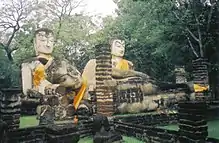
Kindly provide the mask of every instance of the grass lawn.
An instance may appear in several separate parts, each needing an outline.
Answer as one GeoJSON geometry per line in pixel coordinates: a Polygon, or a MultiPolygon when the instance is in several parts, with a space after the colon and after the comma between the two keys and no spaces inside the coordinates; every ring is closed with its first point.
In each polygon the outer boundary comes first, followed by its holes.
{"type": "Polygon", "coordinates": [[[40,121],[36,119],[36,116],[24,116],[20,118],[20,128],[25,128],[29,127],[38,126],[39,122],[40,121]]]}

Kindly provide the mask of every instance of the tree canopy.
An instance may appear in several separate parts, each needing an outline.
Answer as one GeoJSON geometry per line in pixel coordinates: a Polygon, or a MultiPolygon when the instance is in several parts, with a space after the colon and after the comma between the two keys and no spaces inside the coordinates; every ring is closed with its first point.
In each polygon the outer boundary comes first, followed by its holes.
{"type": "Polygon", "coordinates": [[[189,79],[192,80],[191,71],[191,63],[192,59],[201,58],[207,58],[210,62],[209,66],[210,80],[215,86],[217,84],[218,66],[218,11],[218,1],[184,1],[180,0],[176,1],[168,0],[152,0],[142,1],[126,0],[114,1],[118,6],[117,12],[117,17],[108,16],[103,19],[102,27],[98,27],[93,20],[93,17],[83,14],[83,12],[77,13],[74,11],[84,6],[83,1],[75,0],[66,0],[62,1],[56,0],[49,3],[46,1],[39,2],[37,1],[12,0],[3,2],[5,8],[1,9],[0,18],[0,38],[1,36],[0,49],[1,63],[5,63],[0,67],[1,72],[0,77],[10,77],[9,73],[13,71],[17,72],[23,60],[34,55],[33,46],[33,32],[40,24],[54,30],[56,39],[54,54],[65,57],[73,64],[75,64],[81,72],[89,59],[94,58],[94,45],[103,42],[107,42],[112,38],[120,38],[125,40],[126,44],[126,49],[125,58],[133,62],[136,70],[146,73],[157,80],[166,81],[174,81],[174,67],[177,65],[185,65],[189,79]]]}

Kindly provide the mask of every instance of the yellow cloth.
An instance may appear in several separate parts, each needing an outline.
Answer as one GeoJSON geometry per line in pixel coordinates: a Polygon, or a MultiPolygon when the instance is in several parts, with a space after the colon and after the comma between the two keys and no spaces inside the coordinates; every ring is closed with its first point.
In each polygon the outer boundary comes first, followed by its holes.
{"type": "Polygon", "coordinates": [[[121,60],[120,61],[116,66],[116,68],[120,69],[121,70],[129,70],[129,65],[127,60],[123,59],[121,60]]]}
{"type": "MultiPolygon", "coordinates": [[[[33,73],[33,83],[34,87],[36,87],[37,88],[40,84],[41,81],[45,79],[45,66],[41,64],[39,65],[35,68],[35,69],[33,73]]],[[[53,57],[50,55],[48,55],[40,53],[38,56],[38,58],[44,58],[48,60],[53,57]]]]}
{"type": "Polygon", "coordinates": [[[209,86],[204,86],[206,87],[202,86],[198,85],[199,84],[195,84],[193,85],[195,92],[202,92],[208,90],[209,86]]]}
{"type": "Polygon", "coordinates": [[[73,106],[74,104],[75,109],[77,109],[80,103],[84,96],[87,86],[87,82],[85,78],[83,78],[82,86],[81,87],[79,91],[75,97],[74,96],[74,101],[73,106]]]}
{"type": "Polygon", "coordinates": [[[38,87],[39,86],[41,81],[45,79],[45,70],[44,66],[40,64],[40,65],[36,67],[33,73],[33,83],[35,87],[38,87]]]}

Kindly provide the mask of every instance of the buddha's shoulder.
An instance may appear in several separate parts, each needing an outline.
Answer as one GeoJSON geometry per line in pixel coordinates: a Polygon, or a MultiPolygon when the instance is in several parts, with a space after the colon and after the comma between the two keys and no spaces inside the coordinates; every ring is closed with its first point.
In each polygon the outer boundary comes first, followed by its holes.
{"type": "Polygon", "coordinates": [[[133,66],[133,62],[130,61],[126,59],[124,59],[122,60],[128,63],[128,64],[133,66]]]}
{"type": "Polygon", "coordinates": [[[96,64],[96,59],[90,59],[87,64],[96,64]]]}

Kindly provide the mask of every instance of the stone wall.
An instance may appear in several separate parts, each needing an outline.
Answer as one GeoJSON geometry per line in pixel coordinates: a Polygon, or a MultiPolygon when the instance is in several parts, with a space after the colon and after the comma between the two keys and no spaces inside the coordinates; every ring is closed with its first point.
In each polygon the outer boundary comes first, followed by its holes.
{"type": "Polygon", "coordinates": [[[177,123],[178,117],[178,115],[176,113],[168,114],[169,115],[165,114],[142,114],[144,113],[140,114],[133,115],[127,116],[129,115],[125,116],[116,116],[113,118],[115,122],[116,121],[121,121],[123,122],[136,124],[150,126],[170,124],[177,123]]]}
{"type": "Polygon", "coordinates": [[[118,121],[117,121],[113,124],[115,124],[115,130],[123,134],[124,135],[135,137],[145,142],[152,143],[162,142],[163,143],[176,143],[177,139],[177,131],[171,131],[163,129],[156,128],[151,126],[147,126],[136,124],[118,121]]]}
{"type": "Polygon", "coordinates": [[[20,120],[20,112],[21,110],[20,105],[21,107],[20,96],[17,94],[21,91],[18,89],[0,89],[0,119],[7,123],[8,127],[8,130],[13,130],[19,128],[20,120]]]}
{"type": "MultiPolygon", "coordinates": [[[[59,124],[43,126],[31,127],[20,129],[15,129],[7,132],[6,139],[7,137],[7,142],[11,143],[18,142],[23,142],[34,143],[38,142],[51,143],[72,143],[72,142],[76,143],[83,137],[88,136],[88,132],[87,131],[87,135],[85,135],[85,132],[80,132],[84,130],[79,130],[80,127],[81,129],[81,125],[79,125],[79,128],[77,127],[72,123],[67,123],[63,124],[59,124]]],[[[91,128],[92,127],[84,126],[88,131],[88,129],[91,130],[91,128]]],[[[91,131],[89,131],[90,133],[91,136],[91,131]]],[[[1,141],[2,137],[0,140],[1,141]]]]}
{"type": "Polygon", "coordinates": [[[205,142],[207,138],[208,134],[208,130],[207,121],[206,116],[207,118],[207,104],[204,102],[183,102],[179,103],[179,123],[178,121],[179,127],[179,141],[183,143],[184,142],[195,142],[193,143],[200,142],[205,142]]]}

